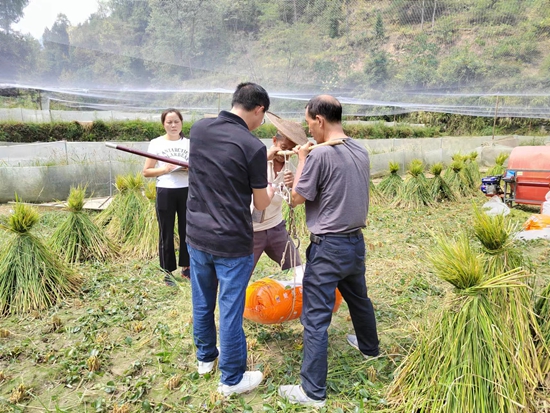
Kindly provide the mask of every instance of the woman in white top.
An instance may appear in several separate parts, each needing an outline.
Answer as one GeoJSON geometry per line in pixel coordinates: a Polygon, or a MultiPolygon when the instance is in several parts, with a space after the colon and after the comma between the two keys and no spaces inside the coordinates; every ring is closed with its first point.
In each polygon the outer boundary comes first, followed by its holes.
{"type": "MultiPolygon", "coordinates": [[[[189,278],[190,261],[185,242],[186,230],[186,208],[188,193],[188,169],[153,159],[147,157],[142,174],[146,177],[157,177],[157,183],[156,210],[159,227],[159,251],[160,265],[165,273],[165,283],[170,286],[175,286],[171,273],[177,268],[175,252],[174,239],[175,218],[178,217],[178,230],[180,241],[179,264],[182,268],[182,277],[189,278]]],[[[161,118],[166,134],[152,140],[149,145],[148,152],[154,154],[177,159],[189,162],[189,140],[182,135],[182,115],[177,109],[167,109],[162,113],[161,118]]]]}

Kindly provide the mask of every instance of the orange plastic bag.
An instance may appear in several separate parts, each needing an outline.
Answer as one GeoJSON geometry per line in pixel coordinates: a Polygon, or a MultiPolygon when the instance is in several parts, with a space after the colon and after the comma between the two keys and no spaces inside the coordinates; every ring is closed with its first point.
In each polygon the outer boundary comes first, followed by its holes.
{"type": "MultiPolygon", "coordinates": [[[[302,285],[294,285],[292,281],[287,282],[283,281],[274,280],[270,278],[264,278],[254,282],[247,287],[244,314],[244,318],[263,324],[274,324],[298,318],[301,314],[302,308],[302,285]]],[[[333,312],[337,311],[342,301],[342,297],[339,291],[336,289],[336,300],[333,312]]]]}
{"type": "Polygon", "coordinates": [[[523,225],[523,230],[538,230],[550,227],[550,215],[538,214],[533,214],[523,225]]]}

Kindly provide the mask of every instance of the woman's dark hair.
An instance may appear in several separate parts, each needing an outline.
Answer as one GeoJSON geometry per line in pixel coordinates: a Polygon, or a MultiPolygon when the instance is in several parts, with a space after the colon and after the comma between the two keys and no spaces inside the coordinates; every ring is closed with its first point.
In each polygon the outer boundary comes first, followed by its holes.
{"type": "Polygon", "coordinates": [[[342,117],[342,107],[339,101],[335,98],[331,96],[327,95],[320,95],[313,98],[307,103],[306,107],[308,111],[309,117],[313,119],[318,115],[322,116],[330,123],[341,123],[342,117]]]}
{"type": "Polygon", "coordinates": [[[182,115],[179,110],[173,108],[169,108],[162,112],[161,117],[161,123],[164,125],[165,120],[166,116],[170,113],[174,113],[179,117],[180,121],[184,122],[183,121],[183,119],[182,115]]]}
{"type": "Polygon", "coordinates": [[[262,86],[249,82],[238,84],[236,91],[234,92],[231,104],[232,106],[239,106],[243,108],[247,111],[251,111],[258,106],[264,106],[264,112],[269,111],[270,101],[267,91],[262,86]]]}

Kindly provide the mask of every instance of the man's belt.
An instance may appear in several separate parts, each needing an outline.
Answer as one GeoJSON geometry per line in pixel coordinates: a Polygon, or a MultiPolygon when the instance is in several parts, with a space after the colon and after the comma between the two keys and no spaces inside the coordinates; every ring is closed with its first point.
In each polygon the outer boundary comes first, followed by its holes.
{"type": "Polygon", "coordinates": [[[357,230],[351,232],[331,233],[316,235],[312,233],[310,235],[310,240],[312,243],[319,244],[324,237],[333,237],[348,238],[360,236],[362,235],[362,231],[361,229],[357,229],[357,230]]]}

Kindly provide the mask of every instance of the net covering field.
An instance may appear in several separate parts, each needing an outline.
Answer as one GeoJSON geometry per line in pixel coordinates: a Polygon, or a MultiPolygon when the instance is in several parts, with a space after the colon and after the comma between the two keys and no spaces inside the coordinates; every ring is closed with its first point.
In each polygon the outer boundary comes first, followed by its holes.
{"type": "Polygon", "coordinates": [[[5,0],[0,7],[0,83],[3,96],[24,89],[39,91],[41,100],[62,108],[129,111],[158,110],[171,106],[197,113],[213,113],[230,105],[231,93],[240,81],[254,81],[265,87],[273,99],[272,109],[283,115],[302,114],[305,101],[315,94],[328,93],[338,96],[345,105],[345,113],[366,116],[425,111],[484,116],[502,116],[550,118],[550,8],[548,0],[144,0],[101,0],[99,10],[83,23],[74,25],[63,15],[37,39],[10,29],[22,17],[28,0],[5,0]]]}

